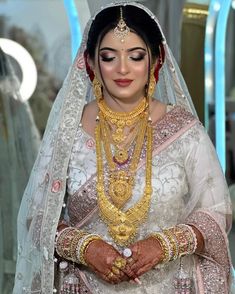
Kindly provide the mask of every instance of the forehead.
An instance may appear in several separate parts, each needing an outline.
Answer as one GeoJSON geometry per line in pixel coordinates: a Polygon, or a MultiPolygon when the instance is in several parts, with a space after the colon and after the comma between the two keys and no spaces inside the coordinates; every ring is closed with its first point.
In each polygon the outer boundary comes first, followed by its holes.
{"type": "Polygon", "coordinates": [[[101,42],[100,47],[100,48],[105,47],[109,47],[113,48],[117,50],[121,50],[130,48],[135,47],[142,47],[146,49],[146,45],[142,38],[136,34],[132,32],[128,32],[130,33],[125,37],[124,42],[121,42],[120,39],[115,36],[113,30],[111,30],[105,35],[101,42]]]}

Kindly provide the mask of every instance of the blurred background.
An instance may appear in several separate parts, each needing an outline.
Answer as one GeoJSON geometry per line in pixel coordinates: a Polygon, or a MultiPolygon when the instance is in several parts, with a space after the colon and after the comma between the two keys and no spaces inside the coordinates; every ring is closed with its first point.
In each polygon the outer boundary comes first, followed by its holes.
{"type": "MultiPolygon", "coordinates": [[[[31,170],[46,124],[48,115],[54,100],[71,64],[81,40],[81,35],[88,19],[97,9],[112,1],[102,0],[0,0],[0,293],[7,294],[11,293],[14,276],[16,253],[16,220],[21,198],[31,170]]],[[[235,208],[235,54],[235,0],[188,1],[184,0],[142,0],[141,2],[152,10],[158,17],[171,49],[180,66],[197,110],[200,119],[207,129],[210,136],[216,147],[231,193],[234,210],[235,208]]],[[[235,230],[234,225],[229,236],[233,262],[235,266],[235,230]]]]}

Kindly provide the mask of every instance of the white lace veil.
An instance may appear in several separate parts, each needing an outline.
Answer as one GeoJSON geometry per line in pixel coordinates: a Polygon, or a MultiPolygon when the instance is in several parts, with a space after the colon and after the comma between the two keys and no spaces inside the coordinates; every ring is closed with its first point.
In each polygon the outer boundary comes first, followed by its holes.
{"type": "MultiPolygon", "coordinates": [[[[92,88],[85,68],[83,56],[86,48],[87,38],[90,26],[94,18],[91,18],[86,27],[83,36],[82,42],[76,58],[58,95],[51,111],[39,154],[35,163],[26,189],[23,198],[18,217],[18,257],[15,281],[14,294],[27,293],[43,293],[47,294],[53,292],[54,268],[54,263],[53,259],[54,251],[54,238],[63,203],[66,187],[66,181],[67,169],[74,138],[77,129],[81,118],[83,108],[86,101],[93,99],[92,88]]],[[[165,61],[160,71],[159,81],[156,88],[155,98],[156,97],[165,103],[171,103],[183,106],[192,113],[196,114],[189,94],[183,78],[174,59],[162,33],[165,52],[165,61]]],[[[138,7],[146,12],[157,24],[161,32],[162,31],[157,19],[147,8],[140,4],[129,2],[119,2],[121,3],[110,4],[103,8],[119,5],[132,5],[138,7]]]]}

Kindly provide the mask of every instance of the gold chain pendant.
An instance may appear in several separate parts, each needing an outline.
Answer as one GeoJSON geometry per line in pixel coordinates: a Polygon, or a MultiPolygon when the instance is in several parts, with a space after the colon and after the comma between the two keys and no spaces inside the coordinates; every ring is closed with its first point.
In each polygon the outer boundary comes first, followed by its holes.
{"type": "Polygon", "coordinates": [[[117,171],[119,172],[112,173],[109,180],[109,194],[112,199],[112,200],[116,207],[120,208],[129,200],[132,195],[132,190],[134,182],[134,181],[133,177],[129,176],[126,175],[128,174],[124,171],[117,171]]]}
{"type": "Polygon", "coordinates": [[[137,227],[132,224],[126,217],[123,216],[119,218],[119,224],[110,224],[108,225],[108,229],[109,233],[117,245],[118,244],[122,246],[125,246],[132,242],[132,241],[135,237],[137,233],[137,227]]]}
{"type": "Polygon", "coordinates": [[[127,150],[121,149],[116,149],[114,153],[113,159],[115,163],[117,163],[119,165],[124,165],[126,162],[127,164],[127,162],[129,158],[129,154],[127,150]]]}

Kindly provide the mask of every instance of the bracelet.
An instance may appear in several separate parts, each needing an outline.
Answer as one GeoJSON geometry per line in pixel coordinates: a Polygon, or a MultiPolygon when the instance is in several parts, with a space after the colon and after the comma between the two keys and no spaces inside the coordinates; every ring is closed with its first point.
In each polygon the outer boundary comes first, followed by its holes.
{"type": "Polygon", "coordinates": [[[173,238],[175,238],[176,243],[178,247],[177,254],[176,258],[179,257],[186,255],[189,255],[194,253],[197,247],[197,240],[196,235],[193,230],[189,225],[181,224],[178,225],[170,228],[163,231],[165,234],[173,236],[173,238]]]}
{"type": "Polygon", "coordinates": [[[176,259],[185,255],[190,255],[194,253],[197,247],[197,238],[195,233],[193,229],[190,225],[183,224],[179,224],[174,227],[171,227],[160,232],[153,233],[148,236],[156,238],[159,242],[163,252],[163,256],[160,263],[165,263],[170,261],[177,260],[176,259]]]}
{"type": "Polygon", "coordinates": [[[79,241],[82,237],[87,236],[87,233],[83,231],[79,231],[81,232],[78,232],[76,236],[73,239],[70,245],[70,252],[71,258],[74,260],[72,261],[77,261],[77,256],[76,251],[77,245],[79,241]]]}
{"type": "Polygon", "coordinates": [[[70,252],[70,246],[71,242],[75,236],[77,232],[77,230],[71,227],[70,227],[62,230],[58,235],[56,239],[56,242],[55,247],[56,251],[59,256],[67,259],[71,259],[70,252]]]}
{"type": "Polygon", "coordinates": [[[57,252],[59,256],[72,261],[76,261],[76,244],[80,238],[81,238],[85,235],[88,235],[85,232],[72,227],[68,227],[68,228],[63,229],[58,235],[56,239],[56,243],[55,247],[57,252]]]}
{"type": "Polygon", "coordinates": [[[169,241],[164,234],[160,232],[156,232],[149,235],[149,237],[152,237],[158,240],[158,242],[159,242],[163,252],[163,256],[161,260],[161,263],[165,263],[169,261],[170,259],[171,254],[171,250],[169,241]]]}
{"type": "Polygon", "coordinates": [[[91,243],[96,240],[102,240],[102,238],[98,235],[92,234],[90,234],[85,237],[80,247],[79,252],[76,253],[80,254],[77,256],[81,264],[88,266],[86,265],[88,265],[85,260],[85,255],[88,248],[91,243]]]}
{"type": "Polygon", "coordinates": [[[178,258],[179,252],[179,246],[175,237],[169,230],[163,230],[163,234],[168,238],[170,244],[171,250],[170,260],[168,261],[176,260],[178,258]]]}
{"type": "Polygon", "coordinates": [[[181,224],[180,226],[185,228],[185,232],[187,229],[188,235],[190,240],[188,250],[189,254],[193,254],[196,251],[198,243],[197,245],[197,237],[193,229],[190,225],[185,224],[181,224]]]}

